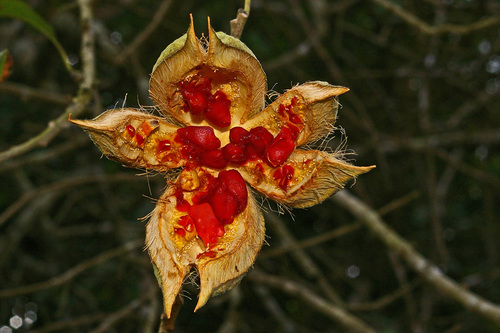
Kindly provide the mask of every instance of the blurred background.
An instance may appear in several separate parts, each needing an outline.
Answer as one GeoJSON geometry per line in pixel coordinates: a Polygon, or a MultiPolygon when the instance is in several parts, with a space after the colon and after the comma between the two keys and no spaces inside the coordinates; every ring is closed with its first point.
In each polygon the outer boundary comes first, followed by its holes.
{"type": "MultiPolygon", "coordinates": [[[[347,189],[381,214],[385,222],[454,281],[494,303],[500,303],[500,106],[500,3],[495,0],[372,0],[253,0],[250,15],[241,38],[258,57],[267,75],[269,89],[280,93],[296,84],[318,79],[352,89],[341,97],[336,132],[327,145],[348,150],[347,158],[357,165],[377,165],[376,169],[349,184],[347,189]]],[[[145,175],[104,158],[82,130],[65,122],[53,135],[45,137],[40,145],[20,154],[3,156],[0,168],[0,332],[157,332],[163,304],[147,253],[143,251],[145,219],[166,186],[164,175],[145,175]]],[[[333,316],[304,300],[303,292],[342,309],[378,332],[500,332],[500,328],[478,314],[470,312],[428,284],[346,210],[330,200],[311,208],[276,214],[275,204],[265,201],[268,246],[264,246],[251,272],[234,291],[210,300],[206,306],[193,315],[198,292],[195,280],[184,288],[185,301],[178,318],[175,332],[342,332],[346,330],[333,316]],[[303,293],[284,290],[275,281],[290,282],[303,293]]],[[[206,19],[209,15],[215,30],[229,32],[229,24],[244,1],[144,0],[94,1],[92,28],[95,35],[96,79],[89,106],[77,117],[89,119],[114,106],[153,105],[148,96],[149,73],[163,48],[186,32],[192,12],[198,37],[207,32],[206,19]]],[[[79,89],[78,79],[69,75],[54,45],[42,33],[16,18],[0,17],[0,50],[7,48],[12,58],[11,76],[0,83],[0,152],[38,136],[66,111],[79,89]]],[[[27,3],[52,26],[74,69],[82,69],[80,11],[77,1],[32,1],[27,3]]]]}

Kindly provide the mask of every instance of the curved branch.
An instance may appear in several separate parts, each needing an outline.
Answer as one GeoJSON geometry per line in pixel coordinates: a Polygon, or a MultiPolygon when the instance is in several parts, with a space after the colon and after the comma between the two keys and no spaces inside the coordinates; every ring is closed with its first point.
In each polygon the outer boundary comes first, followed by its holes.
{"type": "Polygon", "coordinates": [[[318,311],[324,314],[336,322],[353,332],[373,333],[376,331],[360,319],[352,315],[343,309],[317,295],[302,285],[282,277],[273,276],[262,272],[258,270],[254,270],[248,275],[251,280],[259,283],[264,284],[282,291],[290,295],[297,296],[310,306],[314,308],[318,311]]]}
{"type": "Polygon", "coordinates": [[[132,240],[116,248],[100,254],[86,261],[82,262],[60,275],[43,282],[17,287],[16,288],[0,290],[0,298],[12,297],[15,296],[34,292],[55,287],[68,282],[91,267],[101,264],[114,258],[139,248],[145,243],[141,240],[132,240]]]}
{"type": "Polygon", "coordinates": [[[400,255],[407,263],[412,268],[426,281],[432,286],[446,296],[454,300],[469,310],[489,319],[500,326],[500,306],[493,303],[469,291],[458,284],[447,276],[435,265],[430,262],[419,253],[405,240],[401,237],[382,220],[378,213],[373,210],[360,200],[345,190],[343,190],[332,197],[332,201],[345,208],[364,223],[386,246],[400,255]]]}
{"type": "Polygon", "coordinates": [[[402,7],[388,0],[372,0],[393,13],[409,24],[415,27],[423,33],[430,35],[435,35],[447,33],[467,34],[475,31],[499,24],[500,24],[500,15],[494,16],[477,21],[467,25],[446,24],[434,26],[423,21],[411,13],[407,11],[402,7]]]}

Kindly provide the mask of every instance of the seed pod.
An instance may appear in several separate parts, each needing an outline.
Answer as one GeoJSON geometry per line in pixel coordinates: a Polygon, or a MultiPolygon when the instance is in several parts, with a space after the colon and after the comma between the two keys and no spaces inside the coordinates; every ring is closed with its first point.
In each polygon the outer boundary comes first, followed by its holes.
{"type": "Polygon", "coordinates": [[[208,43],[197,40],[192,21],[187,34],[176,40],[163,51],[153,69],[150,84],[150,94],[165,119],[137,110],[127,108],[108,111],[93,120],[70,120],[88,132],[95,143],[107,157],[129,166],[164,172],[174,168],[182,168],[176,180],[169,181],[168,188],[158,201],[146,229],[146,243],[164,298],[165,313],[169,316],[184,279],[193,267],[200,276],[200,293],[196,310],[204,305],[209,297],[230,289],[238,282],[253,263],[264,239],[264,224],[262,214],[246,184],[248,184],[265,196],[292,207],[309,207],[322,201],[342,188],[350,180],[374,167],[356,167],[342,161],[338,154],[312,150],[301,150],[296,148],[319,139],[332,131],[338,106],[337,97],[349,89],[322,82],[311,82],[293,87],[264,109],[264,98],[267,84],[264,72],[254,54],[239,40],[220,32],[215,33],[209,23],[208,43]]]}

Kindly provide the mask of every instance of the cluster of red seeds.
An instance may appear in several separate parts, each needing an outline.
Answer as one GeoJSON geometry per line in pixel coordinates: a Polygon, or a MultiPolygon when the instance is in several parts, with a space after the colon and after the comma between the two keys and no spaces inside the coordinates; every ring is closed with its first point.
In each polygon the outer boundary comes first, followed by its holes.
{"type": "MultiPolygon", "coordinates": [[[[274,169],[273,178],[284,191],[293,177],[294,171],[292,165],[283,165],[295,148],[295,141],[303,126],[301,117],[294,113],[293,109],[299,102],[295,96],[287,105],[281,104],[278,108],[278,113],[285,121],[279,134],[275,137],[264,127],[260,126],[247,130],[241,127],[230,128],[229,136],[230,142],[221,148],[221,142],[216,136],[213,128],[208,126],[189,126],[178,129],[174,140],[181,144],[181,155],[192,165],[201,165],[216,169],[224,169],[229,164],[239,166],[251,161],[262,161],[274,169]]],[[[192,198],[192,205],[185,200],[183,191],[180,187],[175,194],[177,200],[176,209],[188,214],[178,220],[179,227],[173,231],[181,237],[195,230],[209,250],[225,232],[224,225],[232,223],[235,217],[246,209],[248,197],[245,181],[237,170],[223,170],[216,177],[206,174],[202,177],[202,184],[192,198]]],[[[229,126],[231,122],[230,109],[231,102],[223,92],[219,90],[212,94],[212,82],[199,73],[179,83],[180,90],[185,102],[186,111],[194,115],[202,115],[211,123],[222,128],[229,126]]],[[[170,142],[159,141],[158,150],[170,149],[170,142]]],[[[258,162],[257,166],[263,173],[263,166],[258,162]]],[[[213,253],[212,249],[205,253],[213,253]]]]}
{"type": "Polygon", "coordinates": [[[231,103],[224,92],[218,90],[213,94],[211,93],[212,85],[209,79],[199,75],[195,75],[185,80],[184,80],[179,83],[180,91],[186,103],[186,111],[187,111],[194,115],[203,115],[208,121],[216,126],[223,128],[229,126],[231,122],[230,107],[231,103]]]}
{"type": "Polygon", "coordinates": [[[217,169],[223,169],[230,163],[236,165],[241,165],[253,160],[261,160],[273,167],[279,167],[286,161],[295,148],[295,140],[297,133],[287,126],[283,126],[279,134],[275,137],[265,128],[261,126],[254,128],[249,131],[241,127],[235,127],[230,129],[230,142],[220,149],[221,142],[215,135],[213,128],[206,126],[188,126],[177,130],[176,141],[182,144],[181,152],[184,158],[194,163],[198,163],[204,166],[217,169]]]}
{"type": "Polygon", "coordinates": [[[235,217],[242,212],[246,208],[248,199],[248,194],[245,182],[239,172],[235,170],[224,170],[219,173],[217,178],[206,173],[201,187],[192,199],[193,205],[189,204],[184,198],[182,189],[178,190],[175,195],[177,200],[176,209],[188,214],[180,218],[179,222],[180,228],[175,229],[175,232],[183,238],[187,232],[193,231],[193,225],[206,247],[216,244],[218,238],[224,235],[224,225],[232,223],[235,217]]]}

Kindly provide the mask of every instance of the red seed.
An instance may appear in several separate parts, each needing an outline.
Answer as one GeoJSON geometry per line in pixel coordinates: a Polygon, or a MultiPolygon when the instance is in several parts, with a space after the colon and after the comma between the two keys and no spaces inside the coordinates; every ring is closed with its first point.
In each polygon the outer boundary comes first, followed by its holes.
{"type": "Polygon", "coordinates": [[[230,140],[232,143],[241,144],[245,144],[248,140],[250,137],[250,133],[245,129],[241,127],[234,127],[230,129],[230,140]]]}
{"type": "Polygon", "coordinates": [[[299,127],[296,126],[289,122],[285,125],[291,130],[293,137],[294,141],[295,140],[300,131],[299,127]]]}
{"type": "Polygon", "coordinates": [[[245,147],[245,152],[249,160],[262,159],[264,158],[266,148],[270,143],[273,139],[272,135],[265,127],[260,126],[250,130],[250,136],[247,143],[245,147]]]}
{"type": "Polygon", "coordinates": [[[134,137],[135,135],[135,128],[131,125],[130,124],[126,126],[126,130],[128,134],[130,137],[134,137]]]}
{"type": "Polygon", "coordinates": [[[272,141],[274,137],[273,136],[265,127],[261,126],[258,127],[254,128],[253,127],[250,131],[251,138],[249,139],[252,141],[258,138],[263,140],[266,144],[268,144],[272,141]]]}
{"type": "Polygon", "coordinates": [[[217,149],[218,150],[212,150],[200,153],[200,163],[205,166],[212,168],[218,169],[222,169],[226,167],[228,162],[225,158],[222,151],[217,149]]]}
{"type": "Polygon", "coordinates": [[[198,204],[206,202],[208,202],[215,192],[220,186],[220,182],[218,179],[211,175],[207,175],[202,181],[202,182],[201,186],[199,190],[192,199],[193,203],[194,204],[198,204]]]}
{"type": "Polygon", "coordinates": [[[217,126],[223,128],[229,126],[231,122],[230,106],[231,104],[230,100],[227,97],[222,91],[217,91],[208,101],[207,109],[204,114],[208,121],[217,126]]]}
{"type": "Polygon", "coordinates": [[[185,216],[180,217],[178,221],[178,224],[183,227],[185,228],[189,226],[188,225],[192,224],[193,222],[192,218],[188,215],[183,215],[185,216]]]}
{"type": "Polygon", "coordinates": [[[225,170],[220,172],[218,178],[224,191],[226,191],[233,196],[236,201],[237,205],[237,210],[235,214],[236,215],[243,211],[246,208],[248,199],[248,192],[245,181],[239,172],[235,170],[225,170]]]}
{"type": "Polygon", "coordinates": [[[247,160],[243,146],[235,143],[230,142],[225,146],[222,148],[222,152],[226,160],[233,163],[238,164],[244,164],[247,160]]]}
{"type": "Polygon", "coordinates": [[[219,237],[223,236],[225,232],[223,224],[217,219],[211,206],[209,203],[203,203],[198,205],[194,205],[190,207],[188,212],[189,216],[193,219],[197,232],[199,236],[207,248],[208,247],[216,243],[217,243],[219,237]]]}
{"type": "Polygon", "coordinates": [[[282,178],[283,177],[283,173],[281,169],[282,168],[279,168],[275,170],[273,174],[273,178],[274,180],[278,180],[282,178]]]}
{"type": "Polygon", "coordinates": [[[208,96],[205,94],[199,91],[185,91],[183,95],[189,107],[189,112],[195,115],[201,114],[205,111],[206,111],[208,103],[208,96]]]}
{"type": "Polygon", "coordinates": [[[291,138],[287,137],[279,138],[277,137],[266,150],[266,155],[267,159],[272,166],[275,167],[282,165],[288,158],[291,154],[295,148],[294,142],[291,138]]]}
{"type": "Polygon", "coordinates": [[[211,95],[210,91],[211,89],[211,85],[210,81],[206,78],[197,75],[190,78],[189,80],[180,82],[179,84],[181,93],[186,101],[188,107],[188,111],[195,115],[203,113],[207,108],[208,100],[211,95]]]}
{"type": "Polygon", "coordinates": [[[220,188],[212,197],[210,200],[210,204],[212,207],[216,216],[221,223],[228,224],[232,223],[234,218],[237,213],[237,203],[234,197],[229,193],[225,191],[220,188]]]}
{"type": "Polygon", "coordinates": [[[171,142],[168,140],[162,140],[158,142],[157,150],[157,154],[163,152],[170,150],[171,146],[171,142]]]}
{"type": "Polygon", "coordinates": [[[176,198],[176,209],[179,211],[183,212],[187,212],[190,206],[189,202],[188,202],[184,199],[183,192],[181,188],[178,188],[175,192],[174,194],[176,198]]]}
{"type": "Polygon", "coordinates": [[[219,139],[215,135],[213,128],[206,126],[189,126],[178,129],[175,139],[182,144],[193,145],[202,149],[207,150],[211,150],[219,148],[221,143],[219,139]]]}
{"type": "Polygon", "coordinates": [[[287,188],[291,179],[293,178],[294,170],[292,166],[290,165],[286,165],[282,167],[282,171],[283,175],[281,179],[280,180],[279,185],[285,192],[287,188]]]}
{"type": "Polygon", "coordinates": [[[144,144],[145,138],[141,135],[138,133],[136,133],[135,138],[137,142],[138,145],[141,146],[144,144]]]}
{"type": "Polygon", "coordinates": [[[194,146],[186,145],[181,148],[181,154],[183,158],[191,162],[197,162],[199,161],[202,150],[194,146]]]}
{"type": "Polygon", "coordinates": [[[184,229],[180,228],[174,228],[174,233],[181,237],[185,237],[186,233],[186,231],[184,229]]]}

